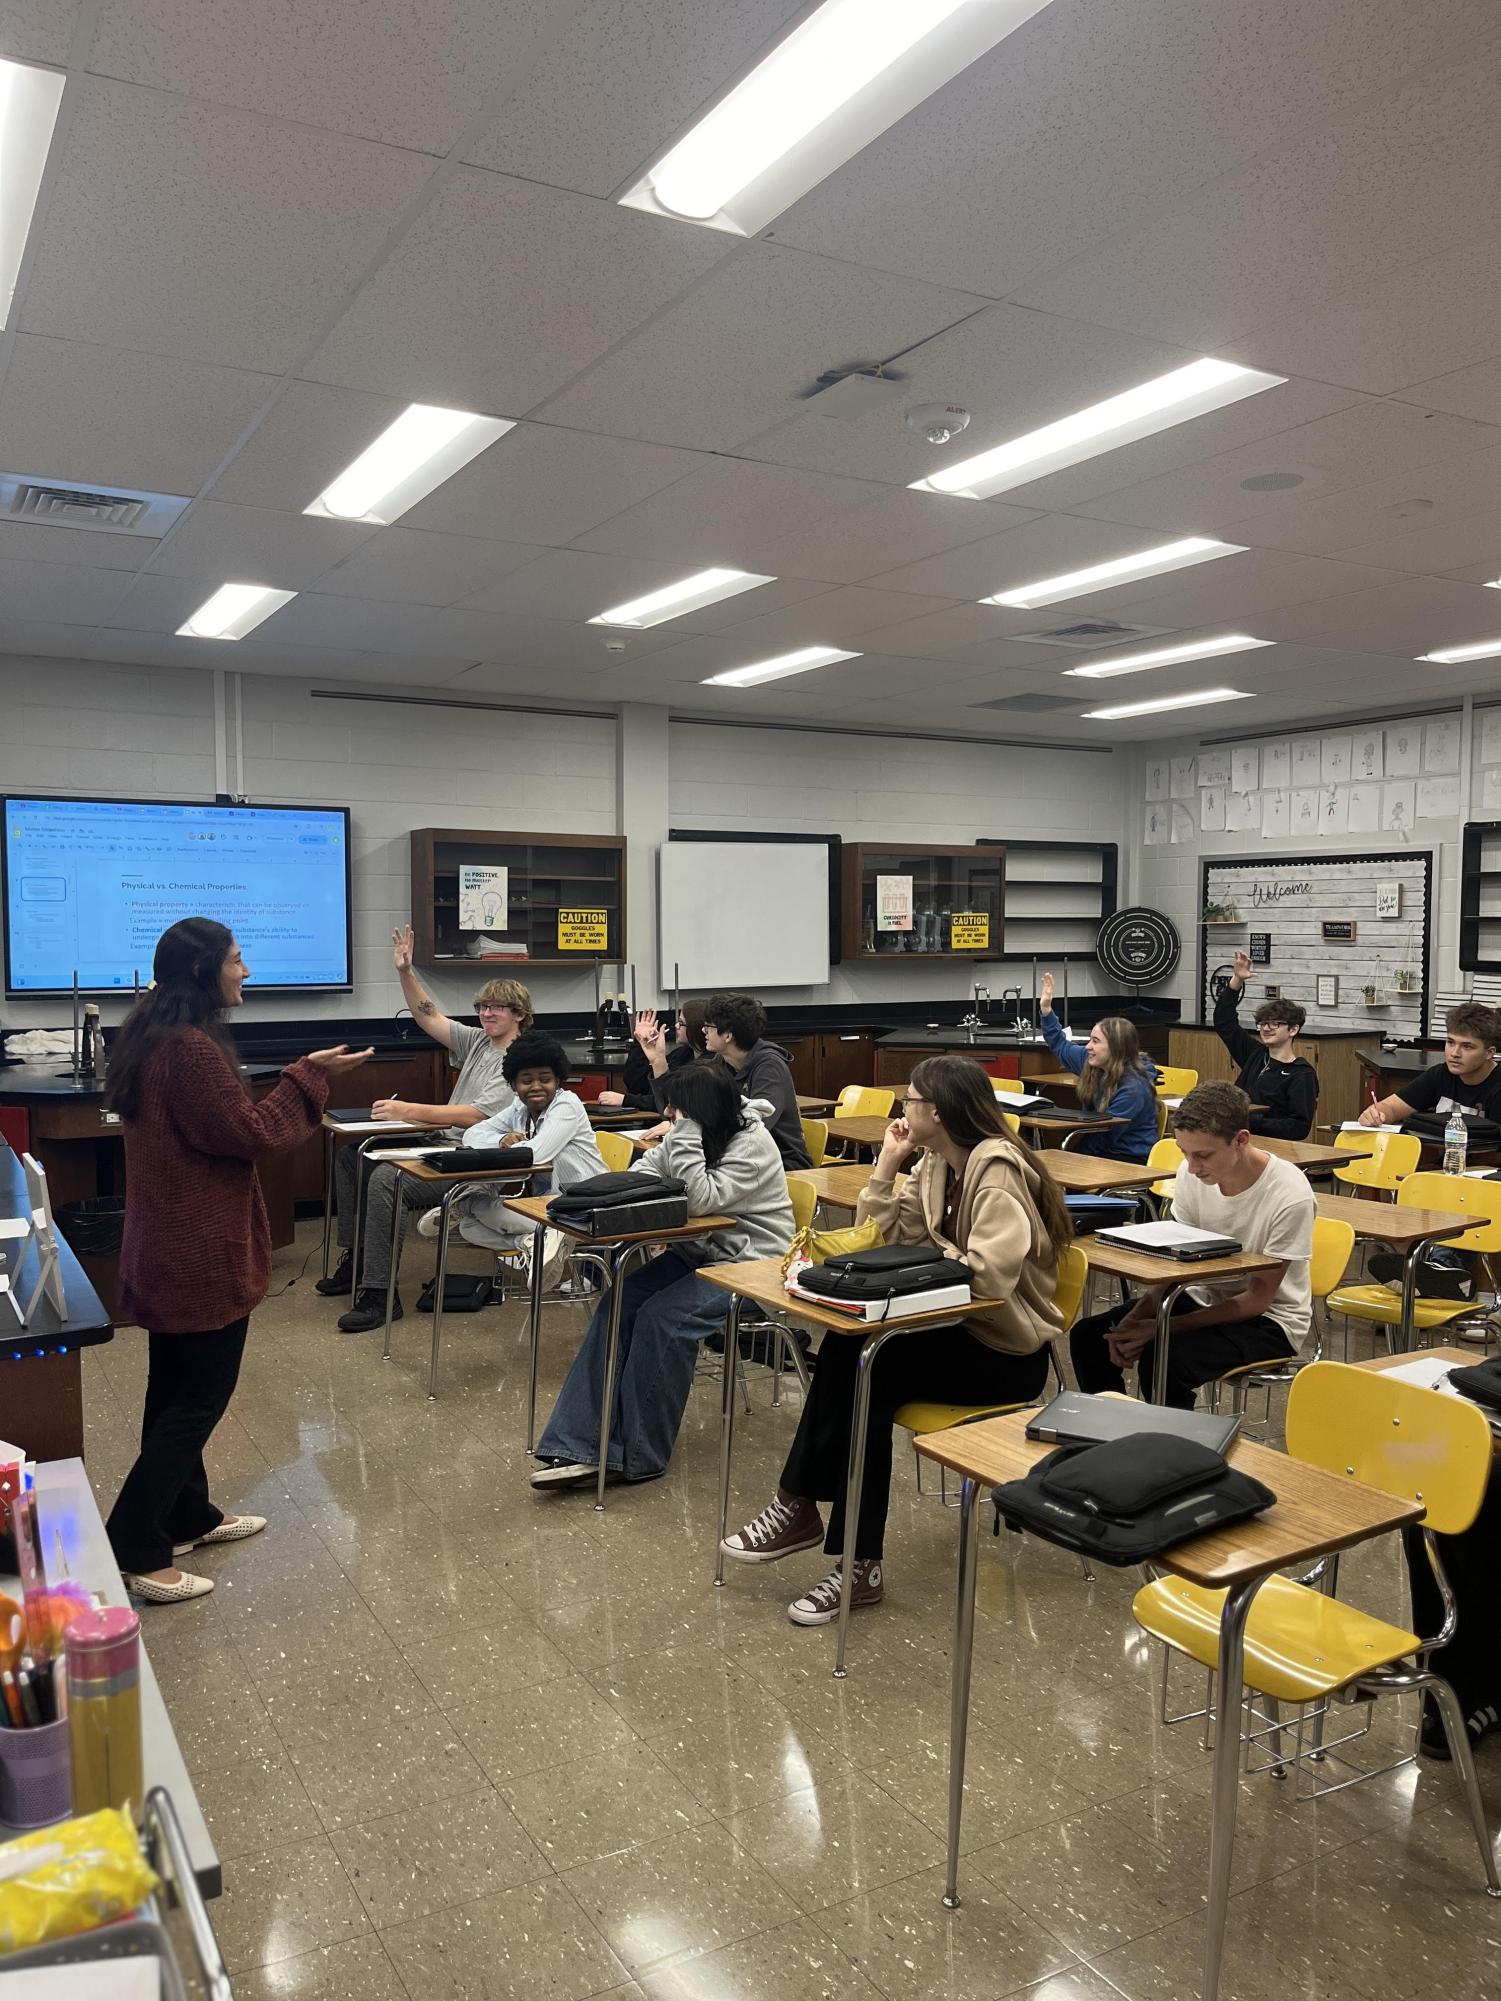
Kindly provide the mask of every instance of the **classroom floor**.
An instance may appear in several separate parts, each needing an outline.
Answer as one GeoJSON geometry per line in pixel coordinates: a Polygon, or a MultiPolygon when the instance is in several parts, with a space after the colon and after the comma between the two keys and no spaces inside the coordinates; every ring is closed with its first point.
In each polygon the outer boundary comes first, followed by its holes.
{"type": "MultiPolygon", "coordinates": [[[[317,1299],[314,1225],[276,1262],[276,1294],[256,1315],[240,1390],[209,1459],[220,1504],[272,1517],[264,1536],[194,1558],[219,1584],[208,1600],[144,1613],[147,1643],[226,1869],[213,1917],[242,2001],[585,2001],[914,2001],[918,2000],[1175,2001],[1198,1994],[1209,1769],[1191,1726],[1165,1731],[1156,1719],[1156,1664],[1128,1616],[1134,1573],[1106,1573],[1091,1587],[1062,1552],[986,1536],[981,1553],[962,1910],[941,1908],[954,1515],[915,1493],[899,1446],[884,1607],[855,1617],[848,1680],[832,1680],[833,1632],[793,1628],[784,1604],[822,1572],[816,1553],[713,1581],[718,1385],[697,1385],[669,1477],[610,1497],[532,1495],[522,1450],[525,1332],[520,1304],[447,1321],[442,1399],[425,1398],[428,1322],[409,1310],[432,1246],[413,1242],[393,1360],[382,1363],[379,1335],[339,1336],[335,1304],[317,1299]]],[[[1223,1997],[1232,2001],[1494,1994],[1499,1928],[1447,1767],[1422,1767],[1301,1807],[1266,1777],[1243,1781],[1223,1997]]],[[[86,1355],[89,1470],[106,1509],[131,1456],[144,1376],[144,1336],[129,1331],[86,1355]]],[[[797,1417],[796,1395],[771,1410],[768,1378],[752,1375],[754,1415],[737,1430],[736,1523],[764,1503],[797,1417]]],[[[1395,1613],[1399,1570],[1388,1546],[1345,1559],[1346,1594],[1395,1613]]],[[[582,1308],[547,1310],[543,1410],[584,1327],[582,1308]]],[[[1501,1749],[1480,1754],[1492,1818],[1501,1817],[1501,1749]]]]}

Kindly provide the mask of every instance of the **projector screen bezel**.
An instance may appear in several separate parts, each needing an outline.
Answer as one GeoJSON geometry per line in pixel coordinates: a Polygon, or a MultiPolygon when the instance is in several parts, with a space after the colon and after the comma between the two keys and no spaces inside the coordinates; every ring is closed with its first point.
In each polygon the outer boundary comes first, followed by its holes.
{"type": "MultiPolygon", "coordinates": [[[[264,984],[254,978],[254,965],[244,998],[250,1001],[264,996],[305,995],[353,992],[352,848],[350,807],[310,803],[231,801],[77,793],[13,791],[0,795],[0,814],[7,814],[14,803],[142,806],[168,808],[187,807],[216,814],[250,810],[257,812],[337,815],[342,820],[344,863],[344,950],[345,978],[340,981],[285,985],[264,984]]],[[[9,865],[9,817],[0,823],[0,904],[3,908],[4,991],[8,1000],[43,1000],[71,994],[71,987],[17,987],[13,983],[9,865]]],[[[119,998],[130,989],[81,985],[80,992],[101,998],[119,998]]],[[[141,967],[143,986],[150,975],[150,966],[141,967]]]]}

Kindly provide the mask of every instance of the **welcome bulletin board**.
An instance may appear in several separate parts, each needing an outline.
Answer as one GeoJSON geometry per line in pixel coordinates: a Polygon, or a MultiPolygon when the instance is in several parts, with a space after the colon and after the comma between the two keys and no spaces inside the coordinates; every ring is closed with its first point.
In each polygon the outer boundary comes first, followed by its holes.
{"type": "Polygon", "coordinates": [[[1433,852],[1408,850],[1381,855],[1215,858],[1201,863],[1200,995],[1206,1022],[1238,948],[1254,962],[1241,1005],[1246,1015],[1275,989],[1307,1008],[1306,1032],[1421,1035],[1426,1014],[1433,852]]]}

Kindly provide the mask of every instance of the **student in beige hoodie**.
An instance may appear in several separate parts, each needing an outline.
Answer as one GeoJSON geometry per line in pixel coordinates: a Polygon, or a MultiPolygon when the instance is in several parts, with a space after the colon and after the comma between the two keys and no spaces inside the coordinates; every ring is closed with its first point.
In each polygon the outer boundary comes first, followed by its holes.
{"type": "MultiPolygon", "coordinates": [[[[969,1265],[973,1296],[996,1304],[951,1326],[935,1326],[885,1345],[872,1364],[870,1414],[859,1516],[855,1531],[853,1605],[874,1605],[883,1598],[883,1537],[889,1499],[894,1413],[912,1399],[975,1404],[1025,1402],[1042,1391],[1049,1345],[1062,1330],[1054,1299],[1060,1258],[1073,1233],[1063,1195],[1032,1151],[1006,1127],[988,1075],[967,1058],[939,1055],[915,1066],[901,1115],[892,1122],[857,1213],[878,1223],[887,1242],[929,1244],[969,1265]],[[900,1187],[895,1177],[920,1147],[922,1157],[900,1187]]],[[[810,1393],[775,1496],[764,1512],[722,1544],[727,1557],[764,1563],[823,1543],[828,1554],[842,1558],[845,1548],[844,1497],[859,1355],[865,1329],[825,1333],[810,1393]],[[832,1502],[826,1538],[817,1504],[832,1502]]],[[[826,1625],[838,1617],[840,1564],[788,1609],[800,1625],[826,1625]]]]}

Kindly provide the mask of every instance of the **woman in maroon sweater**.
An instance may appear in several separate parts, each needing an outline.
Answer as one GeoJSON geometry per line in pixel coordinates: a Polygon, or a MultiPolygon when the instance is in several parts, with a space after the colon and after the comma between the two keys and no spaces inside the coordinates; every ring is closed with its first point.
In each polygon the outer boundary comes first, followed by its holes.
{"type": "Polygon", "coordinates": [[[198,1544],[238,1540],[264,1527],[264,1517],[223,1515],[210,1500],[202,1452],[235,1390],[251,1312],[267,1292],[271,1258],[268,1219],[253,1162],[265,1150],[295,1145],[317,1130],[332,1079],[364,1062],[372,1051],[321,1050],[292,1063],[266,1098],[251,1102],[222,1024],[224,1010],[239,1005],[248,970],[230,930],[208,918],[192,917],[172,925],[155,947],[153,982],[121,1027],[111,1050],[109,1103],[125,1122],[126,1206],[120,1269],[121,1316],[148,1329],[149,1364],[140,1453],[112,1509],[107,1530],[128,1589],[149,1602],[174,1602],[206,1594],[213,1581],[180,1570],[173,1559],[198,1544]]]}

